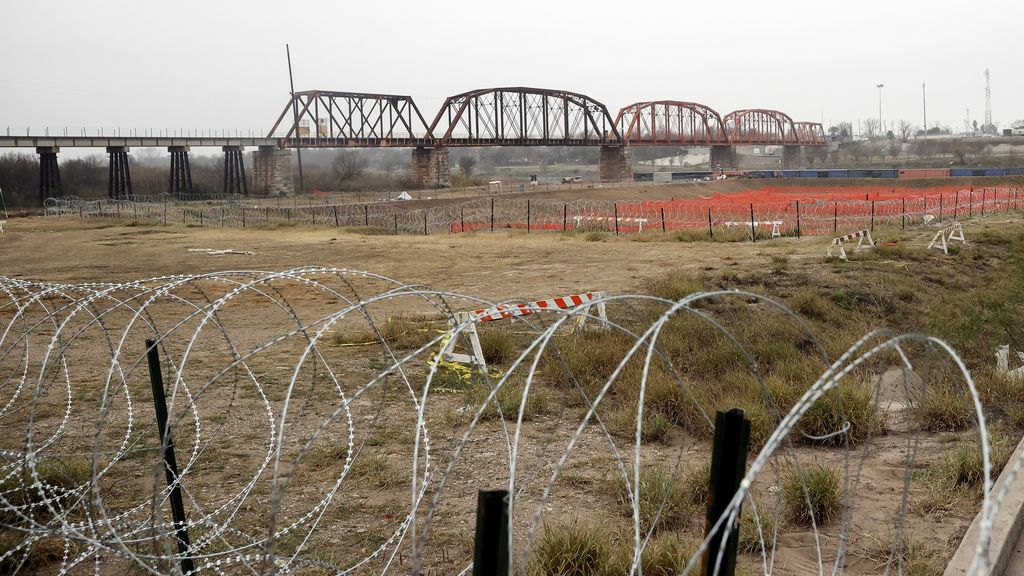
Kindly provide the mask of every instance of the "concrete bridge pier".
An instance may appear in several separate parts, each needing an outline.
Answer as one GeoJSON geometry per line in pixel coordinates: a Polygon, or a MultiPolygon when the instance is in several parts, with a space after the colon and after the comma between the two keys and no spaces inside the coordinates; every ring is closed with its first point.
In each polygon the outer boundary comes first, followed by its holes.
{"type": "Polygon", "coordinates": [[[431,148],[416,147],[412,150],[411,171],[411,178],[416,188],[424,189],[429,188],[447,188],[451,186],[449,150],[443,147],[431,148]]]}
{"type": "Polygon", "coordinates": [[[720,145],[716,146],[711,146],[709,158],[710,164],[712,170],[734,170],[739,168],[737,159],[736,148],[730,145],[720,145]]]}
{"type": "Polygon", "coordinates": [[[192,192],[192,181],[188,154],[189,146],[169,146],[168,150],[170,157],[169,193],[173,195],[192,192]]]}
{"type": "Polygon", "coordinates": [[[225,154],[224,169],[224,177],[223,194],[233,194],[248,195],[248,186],[244,167],[243,146],[223,146],[222,149],[225,154]]]}
{"type": "Polygon", "coordinates": [[[125,146],[108,146],[106,150],[109,156],[108,187],[108,197],[113,198],[132,196],[132,187],[128,154],[129,148],[125,146]]]}
{"type": "MultiPolygon", "coordinates": [[[[287,195],[294,192],[294,186],[291,171],[291,151],[271,145],[260,145],[257,151],[253,152],[253,169],[254,173],[253,186],[253,194],[258,195],[287,195]]],[[[227,170],[227,162],[224,169],[227,170]]]]}
{"type": "Polygon", "coordinates": [[[803,146],[791,145],[783,146],[782,163],[782,167],[787,170],[800,169],[803,163],[804,151],[803,146]]]}
{"type": "Polygon", "coordinates": [[[59,151],[59,147],[55,146],[36,147],[40,165],[40,203],[45,202],[46,198],[61,196],[61,183],[58,166],[57,155],[59,151]]]}
{"type": "Polygon", "coordinates": [[[600,181],[608,183],[632,180],[633,176],[633,167],[631,159],[631,149],[627,146],[610,146],[602,145],[600,149],[599,162],[599,169],[600,181]]]}

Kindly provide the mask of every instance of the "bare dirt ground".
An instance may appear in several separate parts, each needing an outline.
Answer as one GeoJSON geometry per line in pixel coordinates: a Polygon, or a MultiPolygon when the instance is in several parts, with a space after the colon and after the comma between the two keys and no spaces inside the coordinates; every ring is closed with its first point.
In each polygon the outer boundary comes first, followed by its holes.
{"type": "MultiPolygon", "coordinates": [[[[165,275],[248,269],[279,270],[306,265],[332,266],[371,271],[397,279],[496,300],[542,298],[595,290],[617,293],[643,292],[648,284],[670,270],[693,274],[767,271],[781,258],[822,285],[844,273],[825,265],[823,257],[829,238],[779,239],[755,244],[704,242],[638,242],[632,239],[609,237],[599,241],[586,241],[580,236],[556,234],[475,233],[452,236],[370,236],[299,227],[268,230],[116,225],[35,217],[11,220],[0,238],[0,274],[26,279],[71,282],[116,282],[165,275]],[[192,248],[230,249],[254,253],[214,256],[188,251],[192,248]]],[[[855,549],[846,566],[848,574],[880,574],[884,568],[870,551],[892,534],[877,532],[878,525],[888,525],[898,505],[907,451],[906,439],[897,434],[877,439],[865,466],[852,533],[855,549]]],[[[359,538],[367,539],[362,551],[373,548],[380,536],[375,525],[383,518],[392,525],[411,486],[399,482],[392,486],[370,486],[350,494],[352,510],[332,509],[330,520],[351,531],[347,536],[329,533],[315,542],[325,550],[340,546],[345,560],[359,557],[359,538]]],[[[548,511],[551,522],[564,521],[583,514],[591,521],[612,523],[624,521],[606,487],[610,463],[597,434],[585,437],[566,497],[548,511]]],[[[439,574],[457,573],[470,551],[464,525],[472,522],[473,478],[486,477],[486,468],[453,483],[458,489],[443,509],[443,516],[456,519],[451,527],[433,536],[444,544],[430,560],[439,574]]],[[[944,511],[939,518],[917,517],[915,538],[947,557],[976,510],[972,506],[944,511]]],[[[780,537],[780,557],[776,561],[777,574],[818,573],[812,537],[797,528],[784,528],[780,537]]],[[[537,418],[528,428],[527,438],[538,441],[567,433],[566,424],[578,421],[576,411],[565,407],[537,418]]],[[[389,413],[390,430],[378,431],[396,469],[402,462],[393,456],[409,448],[408,413],[389,413]]],[[[707,450],[706,444],[679,435],[663,447],[652,447],[646,458],[668,458],[673,451],[707,450]]],[[[245,422],[232,421],[220,433],[234,438],[233,457],[251,457],[245,422]]],[[[726,191],[738,183],[662,188],[666,196],[726,191]]],[[[232,470],[216,463],[209,464],[209,486],[237,481],[232,470]]],[[[837,450],[803,448],[807,460],[833,464],[842,460],[837,450]]],[[[500,441],[501,428],[493,422],[482,427],[473,442],[500,441]]],[[[920,451],[936,456],[948,440],[926,439],[920,451]]],[[[315,479],[297,495],[316,494],[325,487],[315,479]]],[[[752,573],[758,571],[758,556],[746,555],[744,563],[752,573]]],[[[531,510],[536,498],[525,498],[523,510],[531,510]]],[[[607,193],[607,198],[623,199],[622,190],[607,193]]],[[[255,330],[264,319],[253,313],[252,324],[255,330]]],[[[440,431],[441,440],[451,440],[455,432],[440,431]]],[[[928,231],[920,231],[917,241],[927,243],[928,231]]],[[[485,450],[478,454],[483,461],[496,455],[485,450]]],[[[541,453],[528,451],[525,457],[541,458],[541,453]]],[[[458,402],[441,402],[450,411],[458,402]]],[[[359,361],[349,366],[355,373],[360,367],[359,361]]],[[[701,529],[699,518],[691,529],[701,529]]]]}
{"type": "Polygon", "coordinates": [[[124,227],[101,223],[33,218],[11,220],[0,242],[0,269],[8,276],[71,282],[119,281],[170,274],[197,273],[231,269],[277,270],[306,265],[336,266],[376,272],[410,283],[423,283],[439,289],[455,290],[494,299],[545,297],[594,290],[626,292],[671,269],[702,270],[732,266],[742,269],[767,266],[772,254],[788,254],[792,258],[819,259],[825,248],[825,238],[796,241],[777,240],[737,250],[737,244],[657,242],[639,244],[626,238],[587,242],[558,234],[489,232],[447,236],[365,236],[329,230],[296,227],[271,230],[191,228],[178,226],[124,227]],[[191,248],[229,249],[255,252],[252,256],[231,254],[216,257],[187,250],[191,248]]]}

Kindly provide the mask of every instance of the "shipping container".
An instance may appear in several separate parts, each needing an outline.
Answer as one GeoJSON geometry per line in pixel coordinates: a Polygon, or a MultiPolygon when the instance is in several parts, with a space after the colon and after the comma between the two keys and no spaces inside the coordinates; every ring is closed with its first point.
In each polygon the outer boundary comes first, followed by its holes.
{"type": "Polygon", "coordinates": [[[1024,167],[1020,168],[1009,168],[1005,169],[1006,175],[1011,176],[1020,176],[1024,175],[1024,167]]]}
{"type": "Polygon", "coordinates": [[[840,169],[827,170],[828,178],[849,178],[849,170],[840,169]]]}
{"type": "Polygon", "coordinates": [[[899,169],[899,178],[941,178],[948,177],[950,173],[949,169],[931,168],[908,168],[908,169],[899,169]]]}
{"type": "Polygon", "coordinates": [[[653,173],[634,173],[634,181],[643,182],[653,181],[654,177],[653,173]]]}
{"type": "Polygon", "coordinates": [[[671,178],[673,180],[702,180],[705,178],[709,178],[713,176],[713,172],[709,171],[689,171],[685,172],[673,172],[671,178]]]}
{"type": "Polygon", "coordinates": [[[973,169],[965,168],[950,168],[950,177],[962,177],[973,176],[973,169]]]}

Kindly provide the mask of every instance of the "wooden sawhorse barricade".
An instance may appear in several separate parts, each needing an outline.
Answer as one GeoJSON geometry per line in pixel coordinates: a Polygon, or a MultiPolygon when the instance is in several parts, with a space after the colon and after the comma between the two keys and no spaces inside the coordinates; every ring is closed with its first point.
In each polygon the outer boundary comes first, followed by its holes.
{"type": "Polygon", "coordinates": [[[848,257],[845,248],[845,244],[849,243],[856,239],[857,243],[853,251],[858,252],[872,248],[875,244],[868,229],[864,229],[842,236],[834,238],[826,253],[828,257],[833,256],[833,251],[838,248],[839,258],[847,261],[848,257]]]}
{"type": "Polygon", "coordinates": [[[967,244],[964,234],[962,226],[959,222],[954,222],[953,224],[943,229],[938,231],[929,244],[928,249],[935,247],[941,248],[944,253],[948,255],[948,243],[954,241],[958,241],[964,244],[967,244]]]}

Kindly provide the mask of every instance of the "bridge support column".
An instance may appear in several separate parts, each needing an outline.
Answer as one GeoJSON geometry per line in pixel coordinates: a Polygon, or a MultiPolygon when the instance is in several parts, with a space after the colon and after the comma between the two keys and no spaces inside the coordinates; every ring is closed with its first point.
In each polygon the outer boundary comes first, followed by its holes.
{"type": "Polygon", "coordinates": [[[449,152],[447,148],[441,147],[437,148],[414,148],[412,152],[411,169],[411,178],[416,188],[446,188],[451,187],[449,152]]]}
{"type": "Polygon", "coordinates": [[[804,154],[803,146],[797,146],[788,145],[783,146],[782,163],[783,169],[798,169],[802,166],[804,154]]]}
{"type": "Polygon", "coordinates": [[[192,192],[192,181],[188,154],[189,146],[169,146],[168,150],[170,157],[169,193],[175,195],[192,192]]]}
{"type": "Polygon", "coordinates": [[[223,146],[222,149],[225,153],[224,170],[224,181],[223,194],[233,194],[248,195],[248,186],[244,167],[243,146],[223,146]]]}
{"type": "Polygon", "coordinates": [[[633,168],[631,160],[631,151],[629,147],[625,146],[601,146],[599,160],[599,173],[601,182],[618,182],[633,179],[633,168]]]}
{"type": "MultiPolygon", "coordinates": [[[[291,151],[273,146],[259,146],[258,150],[253,153],[253,168],[254,174],[253,193],[257,195],[287,195],[294,192],[294,186],[291,173],[291,151]]],[[[227,171],[227,161],[224,169],[227,171]]]]}
{"type": "Polygon", "coordinates": [[[132,196],[132,188],[128,153],[130,148],[123,146],[106,147],[109,158],[108,185],[108,197],[113,198],[132,196]]]}
{"type": "Polygon", "coordinates": [[[61,196],[61,183],[57,159],[57,155],[59,148],[55,146],[48,147],[37,147],[36,151],[39,156],[40,168],[40,203],[45,202],[46,198],[61,196]]]}
{"type": "Polygon", "coordinates": [[[738,168],[737,156],[735,146],[711,146],[709,159],[711,170],[734,170],[738,168]]]}

